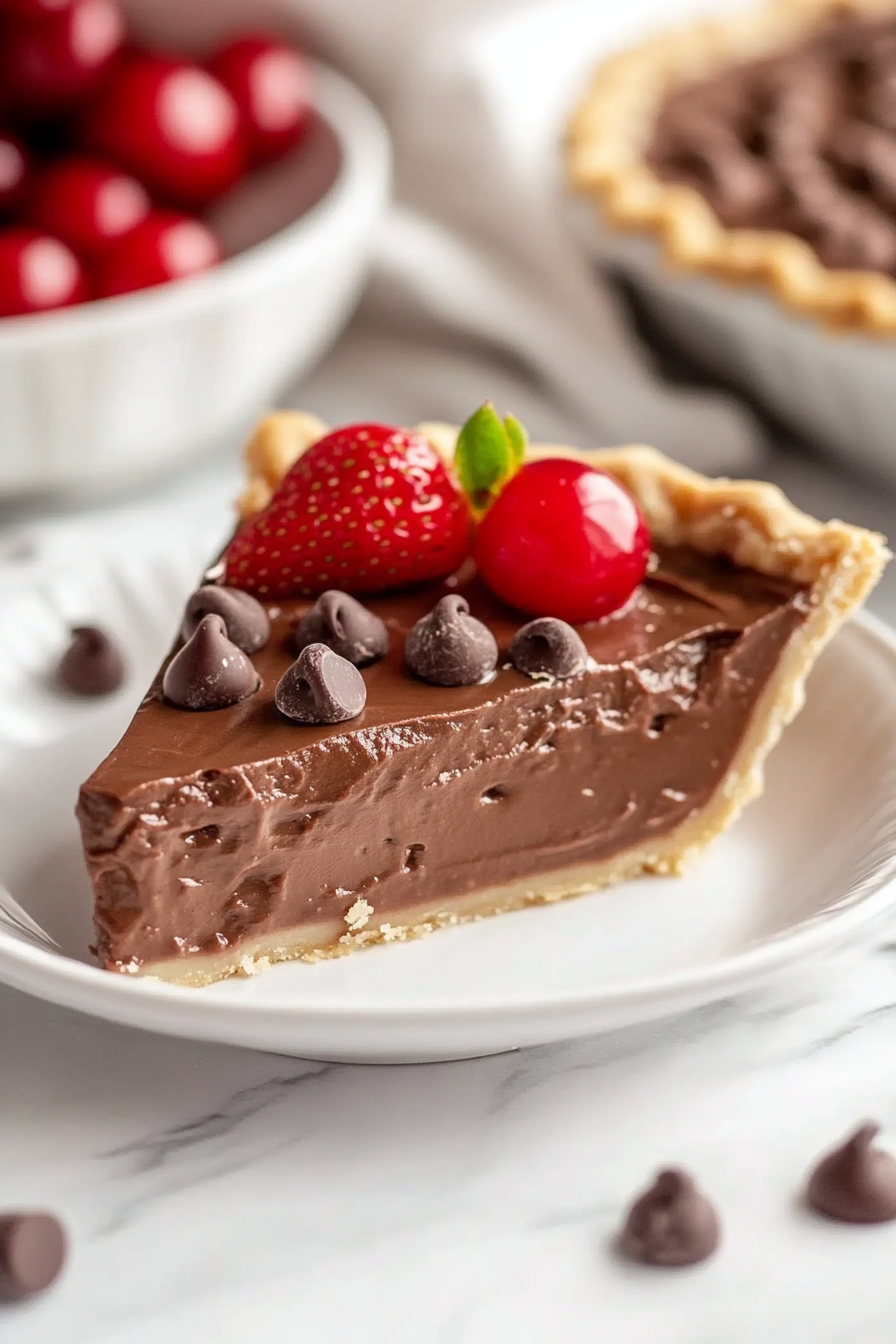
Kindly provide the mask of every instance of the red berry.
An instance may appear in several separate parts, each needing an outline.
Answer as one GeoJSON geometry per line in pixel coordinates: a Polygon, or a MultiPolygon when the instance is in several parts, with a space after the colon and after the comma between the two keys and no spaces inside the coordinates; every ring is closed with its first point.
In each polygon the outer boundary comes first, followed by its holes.
{"type": "Polygon", "coordinates": [[[61,238],[81,255],[92,257],[102,252],[108,244],[129,232],[149,215],[151,207],[149,198],[143,187],[133,178],[96,160],[73,156],[50,165],[40,173],[29,195],[26,212],[30,223],[61,238]]]}
{"type": "Polygon", "coordinates": [[[18,207],[24,197],[29,168],[27,153],[23,144],[15,137],[4,131],[0,131],[0,215],[9,212],[18,207]]]}
{"type": "Polygon", "coordinates": [[[622,607],[644,577],[650,553],[650,534],[636,501],[610,476],[584,464],[559,457],[527,463],[507,484],[480,524],[475,551],[476,564],[485,582],[501,599],[531,616],[552,616],[575,624],[599,619],[622,607]]]}
{"type": "Polygon", "coordinates": [[[280,157],[300,139],[308,125],[310,108],[310,84],[308,66],[303,56],[295,48],[262,36],[245,36],[235,40],[220,50],[209,63],[209,69],[229,91],[239,108],[243,137],[251,164],[261,164],[280,157]]]}
{"type": "Polygon", "coordinates": [[[227,583],[272,599],[315,594],[332,587],[364,594],[446,576],[458,569],[469,552],[471,518],[467,500],[452,480],[442,459],[425,438],[412,431],[376,424],[355,424],[333,431],[311,447],[287,473],[267,507],[243,526],[225,552],[227,583]]]}
{"type": "Polygon", "coordinates": [[[0,43],[0,97],[14,119],[31,120],[50,116],[70,107],[92,91],[123,40],[124,24],[115,0],[73,0],[67,8],[10,24],[4,31],[0,43]]]}
{"type": "Polygon", "coordinates": [[[233,184],[242,172],[243,160],[237,106],[225,88],[203,69],[188,62],[138,53],[122,63],[104,83],[95,103],[88,109],[81,128],[82,143],[133,174],[162,199],[188,209],[202,207],[233,184]]]}
{"type": "Polygon", "coordinates": [[[0,318],[21,315],[70,305],[82,301],[86,296],[86,287],[82,268],[77,258],[65,244],[57,238],[27,228],[11,228],[0,232],[0,318]]]}
{"type": "Polygon", "coordinates": [[[194,218],[169,212],[154,211],[134,229],[107,245],[99,257],[94,274],[94,294],[99,298],[123,294],[194,275],[211,268],[221,260],[221,249],[214,235],[205,224],[194,218]]]}
{"type": "Polygon", "coordinates": [[[29,19],[43,17],[71,8],[74,0],[0,0],[0,14],[4,17],[29,19]]]}

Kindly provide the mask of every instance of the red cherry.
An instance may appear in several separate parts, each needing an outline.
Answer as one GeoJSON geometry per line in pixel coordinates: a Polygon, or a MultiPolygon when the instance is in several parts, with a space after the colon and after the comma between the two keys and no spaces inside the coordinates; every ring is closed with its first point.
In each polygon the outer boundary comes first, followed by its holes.
{"type": "Polygon", "coordinates": [[[250,162],[259,164],[272,161],[287,152],[302,136],[308,124],[310,108],[310,81],[307,63],[301,53],[291,46],[262,36],[245,36],[235,40],[220,50],[209,62],[208,68],[228,90],[239,108],[243,136],[250,162]]]}
{"type": "Polygon", "coordinates": [[[38,312],[81,302],[86,296],[86,287],[82,268],[75,254],[60,240],[32,229],[12,228],[0,232],[0,318],[38,312]]]}
{"type": "Polygon", "coordinates": [[[480,523],[475,550],[476,564],[485,582],[501,599],[531,616],[553,616],[574,624],[599,619],[622,607],[645,575],[650,553],[650,534],[637,503],[612,477],[587,465],[558,457],[528,463],[510,480],[480,523]]]}
{"type": "Polygon", "coordinates": [[[155,211],[130,232],[108,245],[100,257],[96,267],[94,290],[97,297],[111,297],[194,275],[210,268],[221,260],[222,254],[216,238],[204,224],[194,218],[169,212],[155,211]]]}
{"type": "Polygon", "coordinates": [[[82,122],[82,143],[132,173],[161,198],[186,208],[199,208],[232,185],[244,166],[237,107],[227,90],[205,70],[188,62],[137,53],[112,72],[82,122]]]}
{"type": "Polygon", "coordinates": [[[102,251],[107,244],[130,231],[149,215],[151,207],[147,193],[135,179],[94,159],[73,156],[50,165],[40,173],[29,195],[26,212],[29,221],[36,226],[60,237],[81,255],[91,257],[102,251]]]}
{"type": "Polygon", "coordinates": [[[73,0],[69,7],[11,24],[4,32],[0,44],[0,96],[14,118],[30,120],[55,114],[71,106],[92,90],[124,38],[124,24],[115,0],[73,0]]]}
{"type": "Polygon", "coordinates": [[[0,214],[9,212],[17,207],[23,199],[29,171],[29,161],[24,145],[15,137],[4,131],[0,131],[0,214]]]}
{"type": "Polygon", "coordinates": [[[43,17],[49,14],[56,14],[71,7],[74,0],[0,0],[0,15],[18,19],[29,19],[43,17]]]}

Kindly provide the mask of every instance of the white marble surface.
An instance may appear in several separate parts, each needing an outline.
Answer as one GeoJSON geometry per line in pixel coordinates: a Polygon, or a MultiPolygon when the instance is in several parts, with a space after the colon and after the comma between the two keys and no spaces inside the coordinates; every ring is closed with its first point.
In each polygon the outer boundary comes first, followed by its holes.
{"type": "MultiPolygon", "coordinates": [[[[337,1344],[587,1344],[891,1344],[896,1335],[896,1227],[854,1230],[826,1224],[802,1212],[796,1197],[811,1159],[859,1119],[877,1117],[896,1143],[896,953],[885,930],[877,946],[813,968],[761,998],[722,1004],[676,1021],[559,1047],[452,1065],[381,1069],[322,1065],[158,1038],[107,1026],[0,989],[0,1205],[55,1207],[72,1229],[73,1251],[66,1275],[42,1301],[0,1311],[0,1344],[249,1344],[261,1339],[337,1344]],[[726,1241],[714,1262],[691,1271],[649,1271],[619,1264],[608,1245],[624,1204],[661,1163],[681,1162],[697,1174],[722,1211],[726,1241]]],[[[770,467],[807,506],[879,525],[896,524],[896,504],[799,461],[780,460],[770,467]]],[[[76,545],[81,526],[122,527],[120,509],[50,526],[38,518],[7,517],[0,528],[0,585],[47,546],[76,545]]],[[[178,504],[164,491],[127,513],[127,531],[212,515],[231,488],[225,472],[200,470],[178,504]]],[[[879,612],[896,619],[896,583],[888,582],[875,603],[879,612]]]]}

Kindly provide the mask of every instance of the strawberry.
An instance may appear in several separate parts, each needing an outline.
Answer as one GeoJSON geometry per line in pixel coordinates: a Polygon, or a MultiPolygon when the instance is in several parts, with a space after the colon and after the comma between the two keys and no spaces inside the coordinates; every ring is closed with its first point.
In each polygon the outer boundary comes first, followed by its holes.
{"type": "Polygon", "coordinates": [[[465,496],[453,481],[443,460],[424,437],[408,430],[370,423],[346,426],[327,435],[306,451],[286,474],[267,507],[242,526],[225,553],[226,583],[269,599],[316,595],[330,587],[365,594],[447,576],[459,568],[471,548],[471,511],[465,496]]]}

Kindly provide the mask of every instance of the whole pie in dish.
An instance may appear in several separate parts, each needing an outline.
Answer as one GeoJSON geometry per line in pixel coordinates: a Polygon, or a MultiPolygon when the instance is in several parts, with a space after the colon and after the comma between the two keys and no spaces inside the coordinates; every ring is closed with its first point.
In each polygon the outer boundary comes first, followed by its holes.
{"type": "Polygon", "coordinates": [[[574,188],[596,198],[613,229],[656,234],[673,264],[687,271],[765,285],[788,307],[838,328],[877,333],[896,332],[896,6],[892,0],[776,0],[771,4],[657,37],[607,63],[597,74],[569,129],[569,164],[574,188]]]}
{"type": "Polygon", "coordinates": [[[266,417],[247,449],[250,477],[234,538],[186,605],[181,633],[123,739],[82,788],[77,812],[95,895],[96,954],[107,969],[199,985],[289,959],[314,960],[585,892],[643,874],[677,874],[761,791],[764,759],[803,702],[805,678],[820,651],[877,580],[888,555],[881,537],[840,522],[821,524],[799,512],[770,484],[706,479],[641,446],[585,454],[566,447],[528,447],[522,427],[485,406],[459,432],[440,424],[409,431],[370,423],[329,431],[313,417],[288,412],[266,417]]]}

